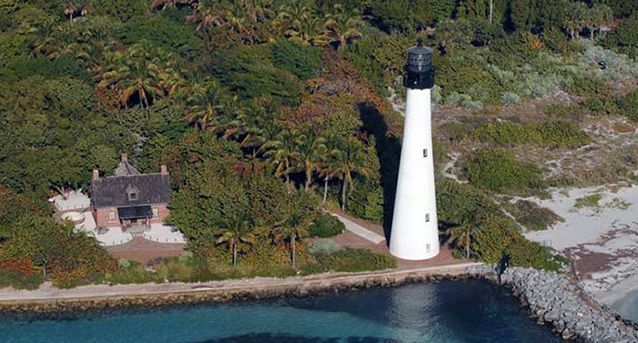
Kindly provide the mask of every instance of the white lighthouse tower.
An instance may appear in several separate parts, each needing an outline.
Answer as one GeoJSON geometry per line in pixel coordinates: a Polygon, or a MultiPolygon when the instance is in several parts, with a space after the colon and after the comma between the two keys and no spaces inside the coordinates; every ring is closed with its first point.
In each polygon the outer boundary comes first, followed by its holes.
{"type": "Polygon", "coordinates": [[[434,70],[431,64],[431,49],[424,47],[420,39],[418,45],[408,50],[408,62],[405,68],[404,86],[407,87],[407,95],[403,137],[399,171],[394,208],[389,249],[391,254],[399,258],[409,260],[423,260],[435,257],[439,252],[439,242],[436,207],[431,128],[431,89],[434,85],[434,70]]]}

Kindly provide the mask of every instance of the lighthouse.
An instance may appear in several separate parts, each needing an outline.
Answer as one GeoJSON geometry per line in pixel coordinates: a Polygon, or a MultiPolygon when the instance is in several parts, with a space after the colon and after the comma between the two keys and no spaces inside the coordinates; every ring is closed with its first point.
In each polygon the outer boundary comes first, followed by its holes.
{"type": "Polygon", "coordinates": [[[431,125],[431,90],[434,85],[434,69],[431,64],[431,49],[423,46],[422,41],[418,40],[418,45],[408,49],[408,61],[405,68],[404,85],[407,89],[406,107],[400,164],[397,184],[389,248],[392,255],[405,260],[423,260],[433,258],[439,254],[439,242],[436,207],[431,125]]]}

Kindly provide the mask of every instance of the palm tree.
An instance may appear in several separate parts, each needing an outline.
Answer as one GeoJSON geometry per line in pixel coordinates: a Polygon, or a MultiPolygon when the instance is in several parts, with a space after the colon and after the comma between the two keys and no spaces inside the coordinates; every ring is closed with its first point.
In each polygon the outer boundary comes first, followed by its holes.
{"type": "Polygon", "coordinates": [[[327,15],[327,21],[323,24],[324,31],[322,38],[322,42],[336,46],[337,49],[341,49],[354,40],[362,37],[362,33],[358,29],[361,23],[360,17],[350,17],[344,7],[340,4],[336,4],[334,7],[335,12],[327,15]]]}
{"type": "Polygon", "coordinates": [[[454,244],[458,246],[463,246],[465,250],[465,254],[467,259],[469,259],[471,254],[471,243],[480,229],[477,223],[473,221],[469,221],[462,225],[456,226],[448,229],[446,233],[449,237],[447,242],[454,244]]]}
{"type": "Polygon", "coordinates": [[[324,205],[327,199],[328,185],[331,179],[337,176],[339,172],[338,158],[341,153],[338,147],[338,138],[334,135],[330,135],[326,140],[325,144],[326,148],[320,156],[320,161],[318,169],[320,175],[324,180],[324,185],[323,198],[322,202],[324,205]]]}
{"type": "Polygon", "coordinates": [[[312,16],[312,9],[302,1],[298,1],[294,3],[282,5],[278,10],[277,16],[273,21],[273,26],[279,29],[281,33],[289,39],[305,45],[310,44],[315,37],[319,34],[318,25],[319,19],[312,16]]]}
{"type": "Polygon", "coordinates": [[[321,158],[321,155],[325,153],[327,149],[325,145],[325,138],[317,135],[313,128],[309,125],[306,125],[298,139],[299,160],[302,163],[306,178],[305,183],[304,190],[308,191],[312,181],[312,175],[317,168],[321,158]]]}
{"type": "Polygon", "coordinates": [[[342,210],[345,210],[346,200],[347,186],[349,182],[353,187],[353,174],[356,173],[366,177],[370,173],[370,169],[365,164],[365,156],[363,144],[356,138],[350,136],[341,141],[336,164],[337,169],[335,170],[341,175],[342,181],[342,187],[341,206],[342,210]]]}
{"type": "Polygon", "coordinates": [[[115,87],[121,90],[120,99],[122,106],[127,107],[137,95],[138,102],[143,108],[147,108],[152,104],[155,99],[164,95],[164,90],[158,82],[158,70],[162,69],[161,67],[152,62],[148,62],[151,58],[149,47],[144,44],[136,44],[124,52],[117,52],[104,56],[107,60],[107,66],[98,71],[98,76],[99,82],[98,87],[115,87]]]}
{"type": "Polygon", "coordinates": [[[256,239],[252,231],[254,227],[250,220],[243,214],[233,214],[229,215],[224,215],[216,225],[219,230],[215,244],[227,244],[232,251],[232,264],[234,268],[237,263],[237,254],[241,244],[254,244],[256,239]]]}
{"type": "Polygon", "coordinates": [[[202,130],[206,129],[210,122],[220,115],[226,110],[226,101],[227,95],[217,81],[208,81],[203,84],[195,86],[192,88],[193,93],[187,99],[187,104],[189,104],[189,112],[187,119],[195,126],[202,130]]]}
{"type": "Polygon", "coordinates": [[[275,139],[264,144],[261,149],[265,150],[264,157],[268,159],[270,163],[275,169],[275,175],[278,177],[284,176],[288,190],[289,190],[290,174],[295,171],[299,160],[299,152],[297,148],[298,136],[297,132],[293,129],[285,129],[278,133],[275,139]]]}
{"type": "Polygon", "coordinates": [[[585,25],[587,18],[589,9],[588,9],[587,5],[581,2],[574,2],[567,10],[567,16],[566,27],[570,34],[570,38],[574,39],[578,33],[582,30],[585,25]]]}
{"type": "Polygon", "coordinates": [[[224,13],[224,9],[220,3],[216,0],[200,0],[197,4],[196,8],[192,15],[191,15],[186,18],[188,22],[192,22],[199,23],[197,31],[202,31],[212,26],[222,26],[224,21],[222,13],[224,13]]]}
{"type": "Polygon", "coordinates": [[[278,244],[287,241],[290,247],[292,268],[296,270],[296,245],[297,239],[302,239],[308,236],[307,228],[310,224],[310,220],[301,213],[299,212],[295,211],[289,215],[282,221],[276,224],[276,226],[273,232],[275,244],[278,244]]]}

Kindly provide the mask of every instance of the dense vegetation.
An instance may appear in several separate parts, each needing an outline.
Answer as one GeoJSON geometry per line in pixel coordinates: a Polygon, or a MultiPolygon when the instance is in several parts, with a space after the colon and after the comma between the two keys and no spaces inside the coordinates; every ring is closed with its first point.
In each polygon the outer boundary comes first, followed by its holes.
{"type": "MultiPolygon", "coordinates": [[[[303,241],[308,236],[326,237],[343,229],[321,211],[322,203],[330,203],[360,217],[389,226],[398,161],[401,117],[384,97],[403,93],[400,78],[406,50],[419,36],[434,48],[433,60],[437,70],[435,101],[444,106],[478,112],[490,107],[511,106],[529,99],[542,99],[560,90],[583,100],[571,105],[551,108],[557,119],[540,123],[484,122],[462,130],[462,139],[492,145],[465,156],[465,173],[472,185],[440,183],[441,224],[452,229],[443,234],[464,254],[494,262],[505,250],[514,257],[512,262],[537,267],[556,267],[547,250],[526,241],[490,199],[492,192],[523,192],[544,187],[541,171],[501,148],[522,145],[569,149],[587,144],[591,139],[574,122],[573,115],[625,115],[630,121],[638,121],[638,92],[612,91],[611,85],[628,77],[638,77],[635,0],[4,0],[0,5],[0,184],[12,209],[2,213],[24,213],[1,221],[0,284],[20,282],[14,275],[30,276],[26,283],[37,284],[44,274],[62,286],[104,280],[115,282],[132,279],[144,268],[123,262],[117,266],[93,240],[52,221],[46,198],[56,192],[87,187],[92,169],[111,174],[120,152],[127,152],[143,172],[169,165],[174,188],[170,219],[188,238],[191,257],[163,262],[162,279],[204,279],[227,275],[280,275],[302,270],[358,269],[343,262],[350,258],[356,261],[377,261],[361,251],[310,253],[303,241]],[[455,193],[465,194],[462,205],[450,201],[455,193]]],[[[436,163],[445,159],[446,142],[436,142],[436,163]]],[[[369,268],[384,268],[392,264],[378,256],[378,261],[369,268]]]]}

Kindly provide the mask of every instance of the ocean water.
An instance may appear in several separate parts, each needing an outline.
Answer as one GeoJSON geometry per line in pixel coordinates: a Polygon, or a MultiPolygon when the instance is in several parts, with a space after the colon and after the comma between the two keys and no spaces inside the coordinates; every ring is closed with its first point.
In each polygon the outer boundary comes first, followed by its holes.
{"type": "Polygon", "coordinates": [[[626,319],[628,319],[634,322],[638,323],[638,290],[627,293],[625,297],[613,303],[610,307],[620,314],[626,319]]]}
{"type": "Polygon", "coordinates": [[[544,343],[562,342],[547,327],[538,325],[519,308],[518,301],[505,290],[479,280],[466,280],[424,284],[413,284],[392,288],[372,289],[358,292],[314,297],[212,305],[183,306],[148,310],[127,310],[98,314],[77,314],[63,320],[52,320],[0,317],[0,342],[7,343],[88,343],[93,342],[130,343],[258,343],[378,343],[382,342],[409,343],[544,343]]]}

